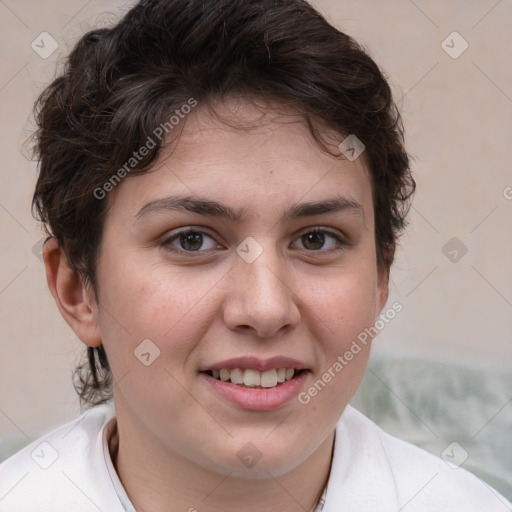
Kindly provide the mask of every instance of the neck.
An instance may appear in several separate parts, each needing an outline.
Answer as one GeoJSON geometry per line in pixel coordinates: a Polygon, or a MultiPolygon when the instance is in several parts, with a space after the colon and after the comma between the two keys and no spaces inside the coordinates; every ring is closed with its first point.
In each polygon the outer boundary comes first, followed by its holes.
{"type": "Polygon", "coordinates": [[[118,449],[111,454],[114,465],[126,492],[137,512],[167,512],[171,511],[210,512],[221,510],[228,512],[243,510],[247,512],[259,512],[271,510],[278,510],[284,512],[309,512],[315,508],[328,480],[335,432],[330,433],[309,458],[297,467],[275,479],[268,471],[268,478],[260,479],[235,478],[230,474],[220,474],[209,470],[164,447],[153,437],[142,431],[139,425],[122,421],[118,414],[118,429],[115,433],[118,437],[118,449]]]}

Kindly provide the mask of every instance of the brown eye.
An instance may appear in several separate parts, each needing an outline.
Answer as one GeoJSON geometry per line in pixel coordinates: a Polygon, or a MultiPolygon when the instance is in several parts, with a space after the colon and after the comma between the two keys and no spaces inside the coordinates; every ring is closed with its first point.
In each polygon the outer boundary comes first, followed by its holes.
{"type": "Polygon", "coordinates": [[[304,249],[309,251],[326,252],[338,250],[342,248],[346,245],[342,238],[335,233],[320,229],[315,229],[301,235],[296,243],[300,241],[303,246],[298,249],[304,249]]]}
{"type": "Polygon", "coordinates": [[[179,236],[179,240],[181,248],[188,251],[196,251],[200,249],[203,243],[203,238],[202,233],[190,232],[188,233],[183,233],[179,236]]]}
{"type": "Polygon", "coordinates": [[[325,235],[322,233],[314,232],[302,236],[303,244],[306,249],[314,250],[318,250],[322,248],[325,242],[325,235]]]}
{"type": "Polygon", "coordinates": [[[209,235],[201,231],[189,229],[189,230],[179,232],[167,238],[162,244],[166,248],[180,252],[205,252],[214,249],[222,249],[222,247],[209,235]]]}

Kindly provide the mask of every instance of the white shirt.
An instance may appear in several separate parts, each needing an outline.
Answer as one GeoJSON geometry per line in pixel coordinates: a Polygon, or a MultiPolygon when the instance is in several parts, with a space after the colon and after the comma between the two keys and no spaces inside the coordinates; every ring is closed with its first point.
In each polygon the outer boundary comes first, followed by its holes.
{"type": "MultiPolygon", "coordinates": [[[[423,450],[387,434],[362,414],[348,405],[338,422],[331,469],[327,485],[323,512],[512,512],[512,504],[482,481],[462,468],[453,469],[446,462],[423,450]]],[[[0,512],[125,512],[134,511],[111,462],[108,443],[115,413],[111,403],[92,408],[76,419],[43,436],[0,464],[0,512]]]]}

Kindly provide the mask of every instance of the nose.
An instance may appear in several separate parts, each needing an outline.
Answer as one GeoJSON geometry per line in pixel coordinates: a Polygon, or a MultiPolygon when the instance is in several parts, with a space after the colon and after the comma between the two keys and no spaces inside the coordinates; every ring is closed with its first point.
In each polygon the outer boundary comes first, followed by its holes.
{"type": "Polygon", "coordinates": [[[279,255],[267,248],[254,262],[248,263],[237,255],[228,276],[226,296],[223,309],[223,316],[225,324],[232,330],[245,333],[251,333],[259,337],[266,338],[276,336],[282,332],[293,330],[299,323],[301,319],[298,297],[292,286],[290,278],[290,271],[286,269],[284,260],[279,255]]]}

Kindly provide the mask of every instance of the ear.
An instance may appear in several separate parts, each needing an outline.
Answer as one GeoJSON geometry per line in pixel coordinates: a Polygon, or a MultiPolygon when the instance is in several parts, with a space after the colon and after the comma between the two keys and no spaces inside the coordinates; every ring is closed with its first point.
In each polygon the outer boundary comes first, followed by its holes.
{"type": "MultiPolygon", "coordinates": [[[[389,268],[383,263],[378,263],[378,277],[376,293],[376,306],[374,322],[378,319],[378,317],[382,311],[388,299],[389,293],[389,268]]],[[[394,258],[395,248],[394,246],[387,250],[386,257],[386,261],[392,262],[394,258]]]]}
{"type": "Polygon", "coordinates": [[[98,326],[97,306],[92,294],[92,290],[84,285],[79,275],[70,267],[67,258],[56,239],[52,237],[45,243],[43,251],[48,286],[63,317],[83,343],[92,347],[100,346],[102,342],[98,326]]]}
{"type": "Polygon", "coordinates": [[[377,320],[385,305],[387,301],[389,293],[388,279],[388,275],[386,270],[380,270],[379,273],[377,288],[376,306],[374,322],[377,320]]]}

